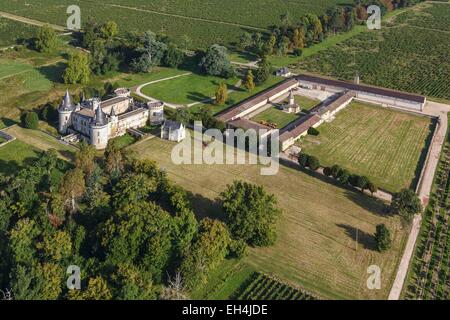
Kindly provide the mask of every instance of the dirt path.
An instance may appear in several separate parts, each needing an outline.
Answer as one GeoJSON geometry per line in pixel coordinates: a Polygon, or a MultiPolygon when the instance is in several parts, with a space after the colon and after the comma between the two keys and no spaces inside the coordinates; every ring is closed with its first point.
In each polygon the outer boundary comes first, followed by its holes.
{"type": "Polygon", "coordinates": [[[190,20],[206,22],[212,23],[219,24],[234,26],[242,28],[249,29],[266,32],[269,29],[258,27],[252,26],[236,23],[223,21],[204,18],[195,17],[169,13],[166,13],[158,11],[127,6],[115,4],[104,4],[104,5],[112,7],[125,9],[137,11],[142,12],[146,12],[165,16],[185,19],[190,20]]]}
{"type": "Polygon", "coordinates": [[[67,31],[68,30],[64,27],[57,25],[51,24],[44,22],[20,16],[5,12],[1,11],[0,12],[0,17],[6,18],[12,20],[28,24],[30,25],[39,26],[49,25],[51,27],[55,30],[63,32],[67,31]]]}
{"type": "MultiPolygon", "coordinates": [[[[419,197],[424,205],[427,205],[430,195],[434,179],[434,175],[438,165],[443,144],[445,142],[448,118],[446,113],[450,112],[450,105],[439,103],[429,101],[423,112],[425,115],[439,116],[439,125],[434,138],[430,147],[430,152],[426,162],[423,176],[417,191],[419,197]]],[[[388,299],[391,300],[399,300],[409,267],[419,233],[422,219],[422,215],[416,215],[413,220],[412,226],[398,270],[391,290],[388,299]]]]}
{"type": "MultiPolygon", "coordinates": [[[[152,97],[146,95],[141,92],[142,88],[152,84],[158,83],[160,82],[172,80],[180,77],[187,76],[192,74],[193,73],[189,72],[186,73],[174,76],[156,80],[145,83],[140,85],[135,89],[135,93],[139,96],[150,101],[159,101],[159,100],[152,97]]],[[[165,101],[165,105],[171,108],[177,109],[175,108],[181,107],[178,105],[167,103],[165,101]]]]}

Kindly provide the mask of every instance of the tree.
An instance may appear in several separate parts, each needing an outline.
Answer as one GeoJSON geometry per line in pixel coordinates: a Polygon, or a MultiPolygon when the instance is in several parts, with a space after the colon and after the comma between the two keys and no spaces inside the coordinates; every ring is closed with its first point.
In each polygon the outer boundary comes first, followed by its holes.
{"type": "Polygon", "coordinates": [[[414,215],[420,213],[422,210],[422,205],[420,200],[413,190],[409,189],[403,189],[394,195],[392,200],[391,207],[392,211],[396,214],[398,214],[408,222],[409,222],[413,219],[414,215]]]}
{"type": "Polygon", "coordinates": [[[307,165],[312,171],[316,171],[320,166],[320,163],[318,159],[314,156],[309,156],[307,165]]]}
{"type": "Polygon", "coordinates": [[[294,31],[292,41],[293,47],[297,49],[303,49],[305,46],[306,39],[306,35],[305,28],[301,27],[302,28],[296,28],[294,31]]]}
{"type": "Polygon", "coordinates": [[[34,242],[36,237],[40,234],[40,232],[34,221],[26,218],[19,220],[11,231],[10,230],[9,243],[13,258],[16,264],[31,265],[36,255],[36,250],[34,246],[34,242]]]}
{"type": "Polygon", "coordinates": [[[324,167],[323,172],[324,175],[326,176],[330,176],[332,175],[332,171],[330,167],[324,167]]]}
{"type": "Polygon", "coordinates": [[[138,57],[134,59],[131,63],[132,69],[136,72],[150,72],[153,67],[161,64],[161,62],[167,50],[167,44],[159,41],[154,33],[150,31],[146,31],[139,39],[139,46],[136,50],[138,57]]]}
{"type": "Polygon", "coordinates": [[[255,87],[253,74],[251,70],[248,70],[246,78],[244,82],[244,85],[250,93],[254,90],[255,87]]]}
{"type": "Polygon", "coordinates": [[[273,244],[276,239],[276,232],[275,227],[277,220],[281,213],[277,206],[277,201],[274,195],[268,194],[263,187],[256,185],[240,181],[236,181],[231,185],[229,185],[225,191],[221,193],[221,198],[226,216],[226,221],[234,239],[241,239],[254,246],[268,246],[273,244]]]}
{"type": "Polygon", "coordinates": [[[108,41],[115,37],[118,33],[118,28],[117,24],[113,21],[106,21],[100,28],[100,34],[102,38],[108,41]]]}
{"type": "Polygon", "coordinates": [[[64,82],[67,84],[86,84],[89,80],[91,72],[90,67],[89,56],[85,54],[80,52],[76,52],[70,56],[68,63],[63,75],[64,82]]]}
{"type": "Polygon", "coordinates": [[[114,295],[116,299],[125,300],[152,300],[157,298],[156,289],[153,284],[151,275],[148,271],[140,269],[134,265],[129,263],[119,264],[116,270],[112,276],[112,280],[115,288],[116,294],[114,295]]]}
{"type": "Polygon", "coordinates": [[[69,171],[62,177],[60,192],[63,198],[64,202],[69,208],[69,212],[72,213],[76,212],[77,208],[77,200],[82,197],[85,191],[85,183],[84,174],[81,169],[76,168],[69,171]]]}
{"type": "Polygon", "coordinates": [[[228,91],[227,86],[225,82],[221,82],[218,87],[215,94],[215,98],[216,104],[221,105],[225,104],[228,98],[228,91]]]}
{"type": "Polygon", "coordinates": [[[239,41],[239,49],[244,50],[246,50],[252,46],[253,42],[251,34],[247,32],[245,32],[240,36],[239,41]]]}
{"type": "Polygon", "coordinates": [[[207,278],[208,273],[219,265],[221,261],[225,258],[228,252],[228,247],[230,243],[230,236],[225,224],[217,220],[206,218],[200,222],[199,232],[193,243],[189,253],[184,258],[180,268],[181,274],[183,275],[185,284],[188,289],[194,289],[200,284],[205,283],[207,278]]]}
{"type": "Polygon", "coordinates": [[[88,279],[88,285],[87,289],[83,291],[77,290],[70,290],[69,293],[68,298],[72,300],[110,300],[112,297],[111,291],[108,287],[107,281],[100,276],[96,276],[98,277],[88,279]]]}
{"type": "Polygon", "coordinates": [[[79,150],[76,151],[75,156],[75,166],[83,171],[83,173],[87,176],[91,175],[94,169],[95,163],[95,161],[96,151],[94,147],[86,142],[87,141],[82,141],[79,145],[79,150]]]}
{"type": "Polygon", "coordinates": [[[269,78],[271,70],[271,66],[266,57],[263,57],[259,63],[258,61],[258,68],[255,73],[255,81],[257,84],[261,84],[265,82],[269,78]]]}
{"type": "Polygon", "coordinates": [[[274,53],[274,49],[276,44],[277,39],[275,35],[273,34],[272,33],[268,41],[267,46],[267,53],[268,55],[272,55],[274,53]]]}
{"type": "Polygon", "coordinates": [[[72,253],[72,244],[70,235],[67,232],[59,230],[49,235],[45,235],[42,242],[39,242],[36,247],[42,251],[42,256],[45,257],[46,261],[51,261],[58,262],[69,257],[72,253]]]}
{"type": "Polygon", "coordinates": [[[199,66],[208,74],[211,75],[220,76],[225,78],[229,78],[233,76],[235,72],[229,60],[226,48],[217,44],[213,44],[215,45],[210,46],[206,52],[206,55],[202,58],[199,66]]]}
{"type": "Polygon", "coordinates": [[[177,46],[173,44],[169,44],[166,51],[164,56],[163,61],[165,65],[172,68],[176,68],[183,63],[184,56],[183,51],[179,50],[177,46]]]}
{"type": "Polygon", "coordinates": [[[304,153],[300,153],[298,157],[298,161],[301,168],[306,168],[308,163],[309,157],[310,156],[304,153]]]}
{"type": "Polygon", "coordinates": [[[369,181],[367,184],[367,186],[366,186],[369,191],[370,191],[372,195],[378,191],[378,187],[376,185],[369,181]]]}
{"type": "Polygon", "coordinates": [[[22,125],[24,128],[33,129],[37,129],[39,125],[39,118],[36,112],[31,111],[27,111],[22,114],[22,125]]]}
{"type": "Polygon", "coordinates": [[[387,227],[383,224],[380,224],[376,226],[376,231],[375,238],[377,245],[377,247],[378,251],[383,252],[387,250],[391,247],[391,241],[392,243],[390,232],[387,227]]]}
{"type": "Polygon", "coordinates": [[[185,300],[187,299],[187,295],[182,276],[180,271],[176,272],[175,277],[173,278],[169,276],[168,281],[168,285],[167,287],[163,287],[160,297],[160,299],[165,300],[185,300]]]}
{"type": "Polygon", "coordinates": [[[38,31],[35,43],[36,50],[40,52],[50,52],[54,50],[57,46],[58,40],[56,32],[48,25],[43,25],[45,26],[40,27],[38,31]]]}
{"type": "Polygon", "coordinates": [[[97,39],[99,40],[95,40],[91,46],[91,52],[90,67],[94,73],[98,75],[102,74],[106,74],[108,72],[112,70],[117,70],[119,66],[119,61],[117,57],[108,51],[105,44],[105,40],[101,39],[97,39]]]}

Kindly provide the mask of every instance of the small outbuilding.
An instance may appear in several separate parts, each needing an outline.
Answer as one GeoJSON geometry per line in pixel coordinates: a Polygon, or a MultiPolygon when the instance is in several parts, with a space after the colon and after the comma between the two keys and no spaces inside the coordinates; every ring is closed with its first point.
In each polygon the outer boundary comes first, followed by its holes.
{"type": "Polygon", "coordinates": [[[290,77],[292,74],[287,67],[282,67],[284,68],[280,68],[275,71],[275,75],[277,76],[286,77],[290,77]]]}
{"type": "Polygon", "coordinates": [[[186,138],[186,130],[185,126],[181,123],[174,121],[170,120],[166,120],[161,127],[161,139],[165,139],[166,140],[179,142],[186,138]]]}

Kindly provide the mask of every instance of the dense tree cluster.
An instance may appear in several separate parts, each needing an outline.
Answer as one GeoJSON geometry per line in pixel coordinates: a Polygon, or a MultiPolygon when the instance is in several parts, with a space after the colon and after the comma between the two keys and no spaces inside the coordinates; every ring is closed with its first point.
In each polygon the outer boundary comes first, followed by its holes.
{"type": "Polygon", "coordinates": [[[73,165],[59,159],[56,151],[52,150],[43,153],[28,166],[8,176],[0,176],[0,288],[9,288],[15,299],[177,299],[186,298],[189,292],[206,281],[209,273],[213,270],[228,256],[241,257],[247,252],[245,241],[254,245],[269,245],[275,241],[274,223],[279,212],[275,207],[276,201],[260,187],[241,183],[236,183],[223,193],[224,208],[228,215],[228,225],[221,221],[208,218],[197,221],[191,206],[190,198],[185,190],[171,183],[163,172],[151,161],[138,159],[131,153],[120,148],[113,142],[109,144],[103,158],[97,158],[97,153],[93,147],[83,142],[74,156],[73,165]],[[81,290],[69,290],[66,285],[68,266],[78,266],[81,271],[81,290]]]}
{"type": "Polygon", "coordinates": [[[392,212],[399,215],[407,222],[411,222],[414,216],[419,213],[423,210],[422,204],[418,196],[413,190],[409,189],[404,189],[394,195],[392,201],[391,206],[392,212]]]}

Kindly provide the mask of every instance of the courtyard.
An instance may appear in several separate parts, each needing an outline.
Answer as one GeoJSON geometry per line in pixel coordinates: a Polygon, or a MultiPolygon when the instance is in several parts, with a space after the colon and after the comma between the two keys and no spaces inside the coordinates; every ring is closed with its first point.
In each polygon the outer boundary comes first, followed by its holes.
{"type": "Polygon", "coordinates": [[[368,104],[353,102],[345,109],[339,112],[332,122],[323,124],[318,128],[320,132],[319,136],[306,136],[297,143],[305,153],[316,156],[323,166],[339,165],[354,174],[365,175],[380,188],[392,193],[397,192],[403,188],[414,188],[421,171],[433,130],[432,120],[428,117],[411,114],[368,104]]]}

